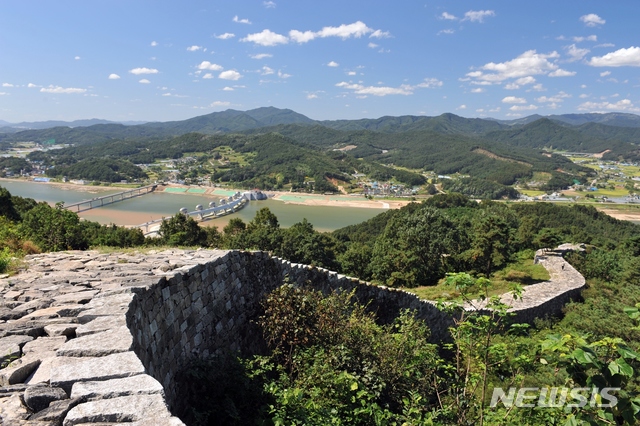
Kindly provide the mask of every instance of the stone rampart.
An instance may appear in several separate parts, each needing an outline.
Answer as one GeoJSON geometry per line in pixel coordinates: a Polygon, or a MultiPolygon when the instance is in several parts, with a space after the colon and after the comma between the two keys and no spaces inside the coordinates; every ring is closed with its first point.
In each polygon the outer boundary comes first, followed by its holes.
{"type": "MultiPolygon", "coordinates": [[[[356,297],[375,311],[383,322],[392,321],[401,309],[412,309],[430,325],[434,341],[445,339],[452,319],[438,310],[432,302],[424,301],[405,291],[371,285],[324,269],[295,264],[258,252],[203,250],[170,250],[161,252],[124,254],[120,253],[102,254],[94,251],[54,253],[30,256],[26,259],[28,269],[14,276],[0,279],[0,360],[0,418],[4,424],[29,425],[62,424],[66,426],[103,422],[116,423],[127,422],[138,425],[179,425],[183,423],[168,410],[179,401],[173,380],[186,360],[194,356],[204,356],[223,351],[238,351],[245,354],[259,353],[265,349],[254,322],[263,296],[280,285],[287,275],[292,282],[329,292],[335,289],[354,290],[356,297]]],[[[552,280],[537,285],[539,290],[525,292],[526,303],[513,307],[519,319],[530,321],[539,316],[559,314],[562,307],[584,284],[583,278],[559,256],[548,255],[540,260],[552,272],[552,280]]]]}

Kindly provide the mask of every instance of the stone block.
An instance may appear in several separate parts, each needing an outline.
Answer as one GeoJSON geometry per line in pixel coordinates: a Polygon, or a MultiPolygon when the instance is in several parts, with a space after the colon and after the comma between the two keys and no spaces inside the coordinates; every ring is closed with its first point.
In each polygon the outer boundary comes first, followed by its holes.
{"type": "Polygon", "coordinates": [[[87,335],[70,340],[59,348],[56,353],[58,356],[67,357],[100,357],[116,353],[129,351],[132,347],[133,339],[129,330],[125,325],[114,329],[87,335]]]}
{"type": "Polygon", "coordinates": [[[116,397],[136,395],[149,395],[153,394],[164,395],[164,391],[160,383],[152,377],[146,374],[141,374],[135,376],[124,378],[101,381],[76,382],[72,387],[71,394],[71,398],[86,398],[87,400],[116,398],[116,397]]]}
{"type": "Polygon", "coordinates": [[[73,383],[80,381],[87,381],[104,380],[134,376],[145,372],[144,367],[134,352],[125,352],[99,357],[82,358],[74,357],[56,357],[53,362],[51,372],[51,385],[62,387],[65,391],[70,392],[73,383]]]}
{"type": "Polygon", "coordinates": [[[51,402],[66,399],[69,397],[62,388],[43,385],[39,386],[28,386],[25,392],[23,399],[28,408],[35,412],[38,412],[48,407],[51,402]]]}
{"type": "Polygon", "coordinates": [[[144,421],[151,419],[169,419],[172,417],[161,395],[136,395],[134,396],[127,396],[110,399],[105,399],[83,403],[76,406],[68,412],[63,423],[64,426],[72,426],[84,423],[92,423],[109,422],[116,423],[144,421]]]}

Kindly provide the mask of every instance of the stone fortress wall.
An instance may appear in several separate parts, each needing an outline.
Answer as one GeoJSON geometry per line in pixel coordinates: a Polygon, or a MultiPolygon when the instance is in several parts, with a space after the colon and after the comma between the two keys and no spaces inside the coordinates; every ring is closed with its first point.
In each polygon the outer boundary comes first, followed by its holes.
{"type": "MultiPolygon", "coordinates": [[[[382,321],[391,321],[401,309],[412,309],[430,325],[434,341],[445,339],[452,319],[437,309],[433,302],[421,300],[408,292],[373,285],[329,271],[270,257],[267,253],[211,250],[170,250],[143,254],[80,252],[52,253],[27,257],[28,270],[0,280],[0,361],[5,368],[0,369],[0,418],[2,424],[33,425],[63,424],[67,426],[95,422],[130,422],[137,425],[179,425],[183,423],[168,410],[180,402],[173,382],[185,360],[193,356],[205,356],[224,351],[239,351],[245,354],[258,353],[265,349],[254,322],[262,297],[281,284],[286,276],[293,282],[329,292],[334,289],[355,290],[356,297],[377,312],[382,321]]],[[[558,315],[567,301],[578,296],[585,280],[557,252],[539,253],[537,259],[550,271],[551,280],[527,287],[522,300],[512,305],[520,322],[547,315],[558,315]]]]}

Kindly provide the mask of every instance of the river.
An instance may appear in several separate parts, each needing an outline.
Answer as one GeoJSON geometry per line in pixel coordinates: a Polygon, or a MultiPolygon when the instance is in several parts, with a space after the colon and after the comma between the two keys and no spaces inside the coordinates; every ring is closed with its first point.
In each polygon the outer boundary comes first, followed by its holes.
{"type": "MultiPolygon", "coordinates": [[[[251,221],[260,208],[267,207],[276,215],[282,227],[288,227],[306,218],[318,231],[327,232],[367,220],[386,210],[373,208],[312,206],[295,204],[287,204],[281,201],[271,199],[260,201],[251,201],[242,209],[235,213],[202,223],[207,226],[216,226],[221,229],[233,218],[239,218],[246,222],[251,221]]],[[[175,214],[184,206],[190,211],[194,211],[196,205],[201,204],[206,207],[210,201],[218,201],[221,196],[207,196],[192,194],[180,194],[157,192],[80,213],[81,217],[104,224],[129,225],[136,225],[175,214]]],[[[123,191],[120,188],[106,191],[87,192],[49,184],[22,181],[0,180],[0,185],[8,189],[14,195],[45,201],[52,204],[62,201],[68,204],[123,191]]]]}

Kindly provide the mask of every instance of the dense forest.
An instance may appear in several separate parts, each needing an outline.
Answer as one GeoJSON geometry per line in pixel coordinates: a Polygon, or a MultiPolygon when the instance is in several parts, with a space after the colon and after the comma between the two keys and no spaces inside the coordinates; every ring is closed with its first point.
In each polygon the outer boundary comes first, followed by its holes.
{"type": "Polygon", "coordinates": [[[269,189],[293,188],[298,190],[335,191],[335,181],[353,182],[352,174],[363,174],[373,181],[392,181],[409,186],[417,186],[426,184],[425,174],[469,176],[470,180],[447,184],[450,190],[481,198],[509,198],[515,195],[514,191],[501,187],[532,178],[535,172],[552,173],[554,180],[544,190],[557,190],[576,180],[584,182],[593,177],[593,171],[573,164],[557,151],[604,153],[604,159],[637,161],[640,157],[637,141],[640,118],[630,114],[580,114],[544,117],[535,116],[509,121],[463,118],[450,113],[435,117],[407,116],[354,120],[316,121],[290,110],[270,107],[244,111],[229,110],[180,121],[129,126],[113,123],[106,123],[83,127],[59,127],[0,134],[0,145],[7,147],[18,141],[44,142],[55,138],[57,143],[72,144],[69,148],[32,153],[28,159],[56,167],[47,173],[51,176],[71,176],[84,179],[112,181],[137,179],[144,174],[122,161],[138,164],[153,164],[162,159],[182,159],[197,153],[202,167],[190,171],[191,179],[205,175],[220,183],[232,182],[239,187],[269,189]],[[220,147],[229,147],[242,157],[244,161],[221,164],[203,161],[215,158],[220,147]],[[88,159],[110,158],[111,164],[94,171],[88,159]],[[309,182],[318,183],[318,188],[309,187],[309,182]]]}

